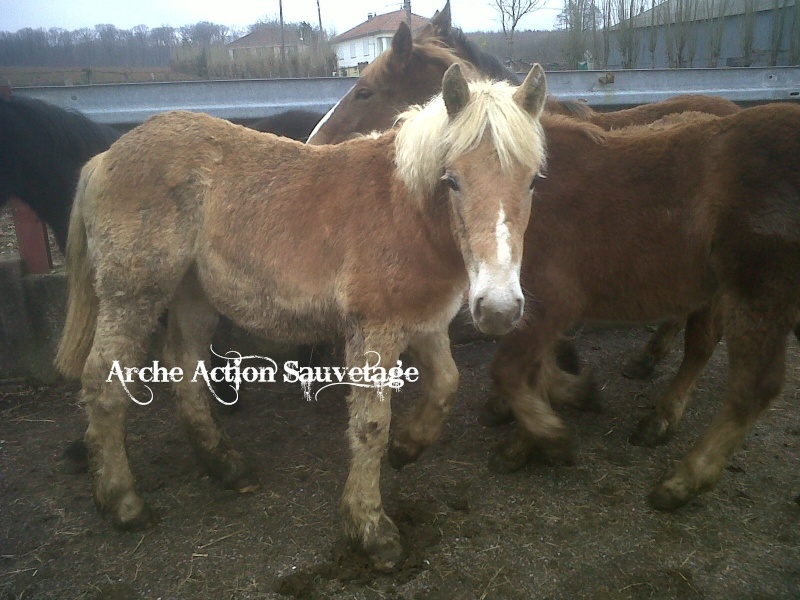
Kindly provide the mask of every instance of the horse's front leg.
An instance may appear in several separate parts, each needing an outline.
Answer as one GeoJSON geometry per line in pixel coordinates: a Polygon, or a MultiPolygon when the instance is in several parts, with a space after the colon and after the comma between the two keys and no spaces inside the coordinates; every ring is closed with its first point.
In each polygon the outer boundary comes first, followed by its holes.
{"type": "MultiPolygon", "coordinates": [[[[348,436],[351,452],[350,470],[341,502],[341,508],[346,535],[367,554],[375,568],[380,571],[391,571],[398,567],[402,557],[402,549],[397,528],[383,510],[380,488],[380,469],[382,457],[387,450],[391,420],[390,387],[381,388],[353,386],[348,399],[349,417],[348,436]]],[[[400,336],[393,332],[370,330],[349,335],[346,345],[346,364],[348,369],[363,368],[366,364],[375,365],[380,355],[380,365],[389,368],[395,365],[404,344],[400,336]]]]}
{"type": "Polygon", "coordinates": [[[540,447],[550,459],[568,462],[572,461],[572,441],[567,427],[553,410],[548,400],[552,370],[555,366],[555,360],[550,347],[542,351],[541,341],[528,328],[510,333],[504,337],[493,360],[491,371],[496,390],[507,399],[517,421],[517,426],[511,440],[497,449],[490,459],[490,469],[496,472],[510,472],[523,468],[535,447],[540,447]]]}
{"type": "Polygon", "coordinates": [[[420,370],[420,379],[423,389],[423,397],[416,407],[404,416],[396,427],[389,453],[389,462],[395,469],[400,469],[405,465],[416,460],[424,450],[438,439],[444,419],[455,401],[459,378],[459,373],[452,357],[449,336],[446,330],[420,336],[412,340],[409,347],[415,362],[420,370]]]}

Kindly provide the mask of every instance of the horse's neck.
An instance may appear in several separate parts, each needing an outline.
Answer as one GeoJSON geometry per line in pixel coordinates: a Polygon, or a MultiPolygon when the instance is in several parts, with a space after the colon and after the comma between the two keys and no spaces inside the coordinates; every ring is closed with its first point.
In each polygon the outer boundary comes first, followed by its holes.
{"type": "Polygon", "coordinates": [[[450,47],[454,49],[459,57],[469,62],[480,71],[483,75],[494,79],[507,81],[512,84],[519,85],[521,82],[515,73],[506,68],[497,58],[481,50],[475,43],[468,40],[461,30],[454,30],[445,41],[450,47]]]}
{"type": "Polygon", "coordinates": [[[424,234],[420,238],[429,246],[429,250],[439,255],[444,261],[463,266],[463,260],[453,233],[447,193],[443,185],[439,185],[436,190],[427,197],[421,197],[410,190],[396,175],[393,187],[393,196],[394,209],[399,218],[406,222],[415,230],[424,234]]]}

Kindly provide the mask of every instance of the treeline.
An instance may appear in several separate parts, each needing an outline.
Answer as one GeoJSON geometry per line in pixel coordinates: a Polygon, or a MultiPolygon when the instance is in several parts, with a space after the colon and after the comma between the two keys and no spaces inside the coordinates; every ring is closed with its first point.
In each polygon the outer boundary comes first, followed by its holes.
{"type": "Polygon", "coordinates": [[[210,78],[233,77],[293,77],[329,75],[335,68],[335,56],[328,43],[328,36],[306,23],[285,23],[284,30],[287,37],[302,37],[305,41],[302,53],[289,53],[283,58],[276,49],[274,56],[234,60],[227,51],[225,45],[249,33],[264,29],[280,32],[280,24],[272,20],[263,20],[253,24],[243,31],[208,22],[202,22],[177,28],[169,26],[150,28],[140,25],[128,30],[105,24],[70,31],[65,29],[53,28],[47,30],[26,28],[15,32],[0,32],[0,66],[15,67],[81,68],[85,70],[102,67],[121,68],[168,68],[193,77],[210,78]]]}

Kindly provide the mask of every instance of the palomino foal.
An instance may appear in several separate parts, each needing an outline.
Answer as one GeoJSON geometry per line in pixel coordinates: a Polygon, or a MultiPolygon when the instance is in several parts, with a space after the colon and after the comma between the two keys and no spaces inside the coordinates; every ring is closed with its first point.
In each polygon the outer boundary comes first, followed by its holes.
{"type": "MultiPolygon", "coordinates": [[[[255,484],[245,460],[211,416],[206,388],[188,376],[207,355],[219,311],[237,323],[270,338],[310,344],[337,335],[345,338],[347,368],[373,364],[377,353],[384,368],[392,367],[407,347],[418,362],[424,394],[421,403],[396,426],[390,457],[396,467],[413,460],[436,438],[456,392],[458,373],[450,353],[447,328],[468,290],[474,323],[487,332],[504,333],[519,323],[524,306],[519,280],[523,238],[530,214],[532,184],[544,162],[543,135],[538,121],[546,96],[544,72],[537,64],[520,88],[482,82],[467,84],[457,64],[445,72],[441,96],[402,115],[400,129],[330,147],[311,147],[199,114],[175,112],[157,116],[130,132],[84,167],[71,219],[68,250],[69,299],[67,323],[56,362],[64,374],[82,377],[83,396],[89,419],[86,435],[96,504],[120,528],[151,526],[156,517],[135,488],[125,449],[124,417],[131,402],[119,380],[109,376],[114,362],[130,367],[142,365],[149,337],[163,309],[170,309],[164,362],[188,375],[175,383],[179,413],[198,456],[210,473],[234,489],[249,490],[255,484]],[[342,178],[340,173],[358,173],[362,176],[342,178]]],[[[346,532],[382,571],[397,567],[402,551],[397,528],[383,511],[379,486],[380,462],[389,445],[390,389],[353,387],[348,401],[351,465],[341,504],[346,532]]]]}

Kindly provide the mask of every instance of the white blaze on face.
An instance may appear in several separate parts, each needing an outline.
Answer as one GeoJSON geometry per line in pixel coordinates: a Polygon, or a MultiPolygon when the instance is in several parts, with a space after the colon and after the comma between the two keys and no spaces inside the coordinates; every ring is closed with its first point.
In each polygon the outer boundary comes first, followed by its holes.
{"type": "Polygon", "coordinates": [[[336,102],[336,103],[322,118],[313,129],[306,142],[308,144],[330,118],[331,116],[341,103],[342,99],[348,95],[352,90],[355,86],[355,83],[348,91],[343,98],[336,102]]]}
{"type": "Polygon", "coordinates": [[[496,226],[497,258],[499,265],[508,265],[511,261],[510,234],[509,230],[506,224],[505,212],[501,205],[496,226]]]}
{"type": "Polygon", "coordinates": [[[519,279],[521,266],[519,261],[512,261],[512,253],[510,241],[511,235],[507,225],[505,212],[501,206],[499,211],[495,229],[496,249],[496,262],[480,262],[477,266],[477,270],[470,270],[470,309],[477,324],[484,332],[498,334],[504,333],[513,326],[521,315],[521,310],[524,304],[522,291],[519,279]]]}

